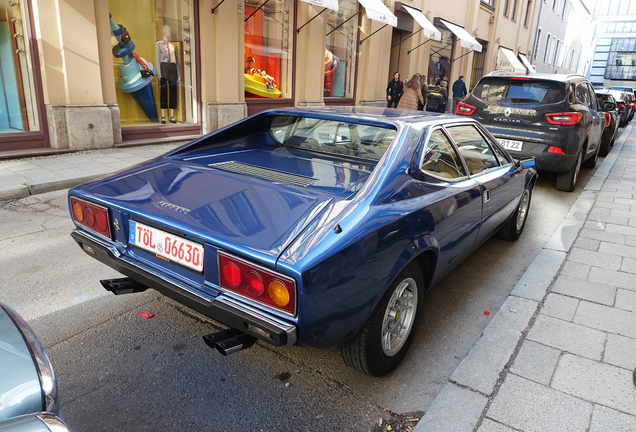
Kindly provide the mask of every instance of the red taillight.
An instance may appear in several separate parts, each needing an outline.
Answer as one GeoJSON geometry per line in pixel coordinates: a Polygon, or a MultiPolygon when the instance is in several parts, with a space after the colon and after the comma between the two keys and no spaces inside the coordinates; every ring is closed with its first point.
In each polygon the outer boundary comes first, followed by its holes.
{"type": "Polygon", "coordinates": [[[554,146],[550,146],[547,151],[549,152],[547,153],[561,154],[565,154],[565,153],[561,148],[554,146]]]}
{"type": "Polygon", "coordinates": [[[531,78],[523,77],[511,77],[508,79],[513,80],[520,80],[529,81],[530,79],[531,78]]]}
{"type": "Polygon", "coordinates": [[[91,203],[85,201],[74,197],[70,198],[73,219],[77,223],[93,232],[109,239],[111,239],[111,235],[108,210],[106,207],[91,203]]]}
{"type": "Polygon", "coordinates": [[[611,115],[608,113],[606,112],[604,113],[605,117],[605,127],[608,128],[611,122],[611,115]]]}
{"type": "Polygon", "coordinates": [[[628,104],[632,107],[634,107],[636,104],[636,102],[631,102],[628,104]]]}
{"type": "Polygon", "coordinates": [[[220,287],[275,309],[294,315],[296,311],[296,295],[295,282],[290,278],[239,259],[219,252],[218,256],[220,269],[222,269],[220,277],[220,287]]]}
{"type": "Polygon", "coordinates": [[[549,123],[553,125],[560,125],[564,126],[575,125],[582,118],[582,114],[577,112],[566,112],[562,113],[554,113],[546,114],[546,118],[549,123]]]}
{"type": "Polygon", "coordinates": [[[471,115],[475,112],[476,108],[476,107],[470,105],[462,102],[458,102],[456,109],[456,114],[461,115],[471,115]]]}
{"type": "Polygon", "coordinates": [[[618,108],[623,107],[626,105],[622,102],[618,102],[617,105],[618,108]]]}

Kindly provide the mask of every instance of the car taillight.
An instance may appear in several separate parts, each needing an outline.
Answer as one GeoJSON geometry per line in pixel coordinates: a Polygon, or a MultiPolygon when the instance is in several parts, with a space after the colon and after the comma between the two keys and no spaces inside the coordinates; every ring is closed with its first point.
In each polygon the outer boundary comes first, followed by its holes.
{"type": "Polygon", "coordinates": [[[605,127],[608,128],[611,122],[611,115],[608,113],[606,112],[604,113],[605,117],[605,127]]]}
{"type": "Polygon", "coordinates": [[[530,79],[531,78],[523,77],[511,77],[508,79],[513,80],[520,80],[529,81],[530,79]]]}
{"type": "Polygon", "coordinates": [[[561,148],[554,146],[550,146],[547,151],[548,151],[548,153],[562,154],[566,154],[565,153],[561,148]]]}
{"type": "Polygon", "coordinates": [[[577,112],[565,112],[563,113],[551,113],[545,115],[548,122],[553,125],[564,125],[562,126],[575,125],[582,118],[582,114],[577,112]]]}
{"type": "Polygon", "coordinates": [[[218,255],[220,274],[220,287],[262,304],[293,315],[296,311],[296,292],[294,280],[290,278],[239,259],[221,252],[218,255]]]}
{"type": "Polygon", "coordinates": [[[471,115],[475,112],[476,108],[476,107],[470,105],[462,102],[458,102],[456,109],[456,114],[461,115],[471,115]]]}
{"type": "Polygon", "coordinates": [[[70,197],[73,218],[75,222],[97,234],[106,238],[111,239],[111,235],[108,208],[82,200],[74,197],[70,197]]]}
{"type": "Polygon", "coordinates": [[[634,107],[636,104],[636,102],[631,102],[628,104],[632,107],[634,107]]]}

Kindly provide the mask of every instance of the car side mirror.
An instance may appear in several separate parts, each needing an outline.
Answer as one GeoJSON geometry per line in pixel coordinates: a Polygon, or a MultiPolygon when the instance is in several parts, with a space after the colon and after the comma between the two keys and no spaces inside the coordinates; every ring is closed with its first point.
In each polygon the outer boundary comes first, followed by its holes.
{"type": "Polygon", "coordinates": [[[518,167],[528,168],[536,166],[535,162],[535,158],[533,157],[528,157],[530,158],[519,159],[515,159],[514,161],[515,167],[520,168],[518,167]]]}
{"type": "Polygon", "coordinates": [[[614,102],[609,101],[605,101],[603,104],[602,110],[605,112],[611,112],[615,110],[616,108],[616,103],[614,102]]]}

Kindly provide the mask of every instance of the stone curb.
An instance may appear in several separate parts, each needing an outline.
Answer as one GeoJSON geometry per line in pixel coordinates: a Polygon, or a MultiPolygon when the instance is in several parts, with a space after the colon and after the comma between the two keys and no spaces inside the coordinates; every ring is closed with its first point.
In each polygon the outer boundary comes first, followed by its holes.
{"type": "Polygon", "coordinates": [[[460,363],[412,432],[442,431],[447,432],[473,431],[481,419],[494,396],[493,392],[500,377],[506,372],[506,368],[520,343],[534,323],[533,319],[542,307],[542,300],[555,279],[567,254],[577,237],[602,187],[610,173],[626,140],[630,135],[634,123],[630,122],[610,153],[584,187],[582,192],[570,211],[533,261],[501,307],[467,355],[460,363]],[[458,406],[470,414],[468,418],[458,415],[458,406]],[[566,242],[557,241],[556,237],[567,231],[566,242]],[[512,305],[523,305],[525,310],[521,313],[516,309],[512,309],[512,305]],[[546,268],[547,261],[553,264],[546,268]],[[481,415],[475,415],[476,410],[480,411],[481,415]],[[514,318],[511,313],[520,315],[514,318]]]}
{"type": "Polygon", "coordinates": [[[0,201],[24,198],[33,195],[69,188],[82,184],[101,176],[99,175],[92,175],[90,176],[67,179],[40,183],[26,184],[11,188],[0,190],[0,201]]]}

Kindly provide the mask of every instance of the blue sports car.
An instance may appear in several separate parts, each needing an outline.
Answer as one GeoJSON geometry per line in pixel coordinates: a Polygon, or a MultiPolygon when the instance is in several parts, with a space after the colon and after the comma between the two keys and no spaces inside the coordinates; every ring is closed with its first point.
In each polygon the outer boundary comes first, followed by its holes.
{"type": "Polygon", "coordinates": [[[533,159],[515,161],[479,122],[469,118],[381,108],[270,109],[181,147],[161,157],[69,191],[69,205],[76,228],[71,235],[86,253],[119,271],[127,278],[101,281],[103,286],[116,294],[138,292],[151,287],[230,328],[203,338],[226,355],[251,345],[257,338],[276,346],[297,345],[318,348],[340,346],[343,361],[355,369],[373,376],[387,375],[403,359],[415,333],[423,293],[492,235],[514,241],[523,231],[536,178],[533,159]]]}

